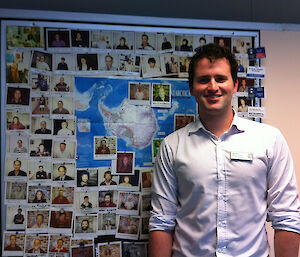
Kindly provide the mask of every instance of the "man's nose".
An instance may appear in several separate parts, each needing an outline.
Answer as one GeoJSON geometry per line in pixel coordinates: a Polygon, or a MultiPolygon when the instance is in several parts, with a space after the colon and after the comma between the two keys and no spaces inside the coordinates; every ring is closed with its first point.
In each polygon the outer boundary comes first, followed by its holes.
{"type": "Polygon", "coordinates": [[[218,89],[218,84],[215,80],[214,78],[211,78],[210,82],[208,84],[208,90],[211,91],[217,91],[218,89]]]}

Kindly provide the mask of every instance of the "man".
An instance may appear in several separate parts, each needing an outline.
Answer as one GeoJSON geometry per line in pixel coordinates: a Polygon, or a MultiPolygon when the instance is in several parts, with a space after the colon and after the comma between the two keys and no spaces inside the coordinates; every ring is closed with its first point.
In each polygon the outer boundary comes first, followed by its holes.
{"type": "Polygon", "coordinates": [[[26,199],[26,186],[25,188],[20,186],[19,184],[17,187],[17,190],[16,191],[12,191],[11,195],[12,195],[11,199],[18,200],[22,200],[26,199]]]}
{"type": "Polygon", "coordinates": [[[73,154],[67,149],[66,148],[66,143],[62,142],[61,142],[58,150],[55,149],[54,156],[54,158],[65,158],[70,159],[74,158],[74,154],[73,154]]]}
{"type": "Polygon", "coordinates": [[[22,140],[18,140],[17,142],[17,146],[14,148],[13,152],[16,153],[26,153],[28,152],[27,148],[23,146],[23,144],[22,140]]]}
{"type": "Polygon", "coordinates": [[[16,245],[18,244],[16,243],[17,239],[15,234],[11,234],[9,238],[10,242],[9,241],[9,245],[5,246],[4,249],[6,251],[21,251],[23,250],[20,246],[16,245]]]}
{"type": "Polygon", "coordinates": [[[37,171],[35,177],[36,175],[36,179],[46,179],[48,178],[47,173],[48,172],[44,171],[44,167],[43,165],[39,165],[39,170],[37,171]]]}
{"type": "Polygon", "coordinates": [[[149,44],[148,39],[149,41],[149,38],[147,34],[142,34],[142,43],[140,47],[139,48],[139,49],[146,50],[155,50],[155,48],[149,44]]]}
{"type": "Polygon", "coordinates": [[[168,41],[167,37],[165,37],[164,36],[163,41],[161,48],[163,50],[171,49],[172,47],[171,43],[168,41]]]}
{"type": "Polygon", "coordinates": [[[23,209],[19,208],[18,207],[17,214],[14,215],[14,219],[13,220],[14,224],[24,224],[24,215],[22,214],[22,210],[23,209]]]}
{"type": "Polygon", "coordinates": [[[192,59],[189,71],[190,92],[195,98],[199,107],[199,119],[165,138],[161,145],[156,161],[153,184],[152,206],[153,210],[150,222],[150,257],[195,256],[268,256],[269,252],[265,224],[267,218],[271,221],[275,230],[275,248],[276,256],[296,257],[298,253],[300,227],[299,212],[299,203],[292,161],[287,144],[278,130],[268,125],[258,123],[237,117],[232,109],[231,100],[233,95],[237,90],[237,63],[228,49],[213,44],[209,44],[200,49],[192,59]]]}
{"type": "Polygon", "coordinates": [[[126,155],[122,157],[120,164],[121,164],[119,168],[117,169],[117,173],[131,173],[132,171],[132,165],[131,160],[130,162],[128,155],[127,157],[126,155]]]}
{"type": "Polygon", "coordinates": [[[89,202],[89,198],[86,194],[86,196],[84,196],[84,200],[80,206],[81,209],[88,209],[93,208],[92,204],[93,203],[89,202]]]}
{"type": "Polygon", "coordinates": [[[202,48],[205,44],[206,46],[206,41],[205,37],[200,37],[199,40],[199,46],[195,48],[195,52],[196,52],[201,49],[201,46],[202,48]]]}
{"type": "Polygon", "coordinates": [[[89,227],[89,220],[87,219],[83,219],[81,223],[81,231],[78,232],[81,233],[93,233],[93,229],[89,227]]]}
{"type": "Polygon", "coordinates": [[[41,246],[41,240],[39,239],[35,239],[33,243],[33,248],[29,249],[28,252],[29,253],[46,253],[46,250],[42,249],[41,246]]]}
{"type": "Polygon", "coordinates": [[[100,145],[101,146],[97,147],[96,152],[96,154],[110,154],[110,150],[107,146],[106,144],[106,140],[101,140],[100,145]]]}
{"type": "Polygon", "coordinates": [[[21,169],[21,165],[22,165],[21,161],[17,159],[17,161],[16,159],[13,163],[13,166],[14,170],[10,171],[8,174],[8,176],[25,176],[23,177],[27,176],[26,172],[22,170],[21,169]]]}
{"type": "Polygon", "coordinates": [[[61,57],[61,61],[62,62],[58,63],[57,68],[57,70],[68,70],[68,65],[65,61],[65,58],[63,57],[61,57]]]}
{"type": "Polygon", "coordinates": [[[52,204],[70,204],[70,203],[67,197],[64,196],[64,190],[60,189],[59,191],[59,195],[54,198],[52,202],[52,204]]]}
{"type": "Polygon", "coordinates": [[[63,238],[62,240],[61,238],[57,240],[57,246],[51,249],[50,252],[68,252],[68,248],[67,250],[64,246],[63,248],[64,243],[63,238]]]}
{"type": "Polygon", "coordinates": [[[57,104],[58,107],[54,109],[52,113],[55,114],[70,114],[70,113],[67,109],[63,107],[63,101],[58,101],[57,104]]]}
{"type": "Polygon", "coordinates": [[[47,124],[46,121],[42,120],[40,123],[40,128],[35,131],[35,134],[51,134],[51,130],[46,128],[47,124]]]}
{"type": "Polygon", "coordinates": [[[54,88],[55,91],[64,92],[69,92],[70,90],[69,86],[67,86],[67,85],[64,81],[64,77],[60,77],[60,82],[57,84],[56,85],[54,88]]]}
{"type": "Polygon", "coordinates": [[[54,179],[56,181],[60,181],[73,180],[73,178],[67,175],[66,176],[67,170],[67,168],[63,165],[62,165],[58,167],[58,172],[59,176],[54,179]]]}
{"type": "Polygon", "coordinates": [[[55,34],[54,41],[53,39],[51,47],[66,47],[66,45],[65,41],[61,39],[59,34],[55,34]]]}
{"type": "Polygon", "coordinates": [[[106,55],[105,58],[105,66],[104,66],[99,70],[110,71],[116,71],[117,69],[117,68],[113,66],[113,57],[109,55],[106,55]]]}
{"type": "Polygon", "coordinates": [[[100,186],[104,186],[117,185],[117,184],[114,180],[113,182],[111,172],[112,171],[109,170],[105,171],[104,176],[104,178],[105,180],[100,183],[100,186]]]}
{"type": "Polygon", "coordinates": [[[40,213],[39,212],[36,216],[36,223],[30,228],[39,229],[46,228],[49,226],[46,224],[44,224],[44,215],[40,213]]]}
{"type": "Polygon", "coordinates": [[[101,202],[100,207],[116,207],[116,204],[112,202],[111,201],[111,193],[106,193],[104,197],[104,200],[105,201],[101,202]]]}

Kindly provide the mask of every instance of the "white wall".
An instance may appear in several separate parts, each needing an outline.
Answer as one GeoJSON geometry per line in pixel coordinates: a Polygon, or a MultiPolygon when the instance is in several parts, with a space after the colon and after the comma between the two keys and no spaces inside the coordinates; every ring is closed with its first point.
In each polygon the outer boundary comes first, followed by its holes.
{"type": "MultiPolygon", "coordinates": [[[[267,115],[263,122],[270,124],[280,129],[287,141],[293,156],[299,192],[300,192],[300,143],[299,145],[300,120],[299,114],[300,94],[300,31],[261,31],[261,45],[266,47],[267,58],[262,61],[262,66],[266,67],[266,77],[263,81],[263,86],[265,86],[265,94],[266,98],[263,102],[263,106],[265,106],[267,115]]],[[[272,230],[268,225],[268,231],[272,230]]],[[[270,238],[272,238],[272,233],[270,233],[270,238]]],[[[273,257],[274,255],[269,256],[273,257]]]]}

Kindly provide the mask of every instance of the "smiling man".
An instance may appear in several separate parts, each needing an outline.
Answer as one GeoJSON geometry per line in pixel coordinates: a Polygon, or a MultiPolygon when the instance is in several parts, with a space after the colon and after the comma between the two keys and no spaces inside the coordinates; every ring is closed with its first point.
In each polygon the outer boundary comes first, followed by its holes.
{"type": "Polygon", "coordinates": [[[275,232],[275,247],[276,257],[296,257],[298,253],[300,228],[299,211],[299,204],[292,158],[285,139],[276,128],[237,117],[232,109],[231,100],[237,89],[237,62],[227,48],[210,44],[201,48],[192,58],[189,70],[189,83],[191,95],[195,97],[199,108],[199,118],[194,122],[166,137],[161,145],[156,159],[153,183],[152,203],[153,209],[150,220],[150,257],[200,257],[256,256],[267,257],[269,252],[265,223],[267,219],[271,221],[275,232]]]}

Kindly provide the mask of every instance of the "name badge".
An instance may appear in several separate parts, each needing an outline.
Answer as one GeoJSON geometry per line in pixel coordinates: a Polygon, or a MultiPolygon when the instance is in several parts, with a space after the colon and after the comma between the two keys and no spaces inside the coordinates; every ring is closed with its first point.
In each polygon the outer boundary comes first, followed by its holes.
{"type": "Polygon", "coordinates": [[[253,153],[241,152],[231,152],[230,156],[231,160],[236,160],[251,161],[253,160],[253,153]]]}

